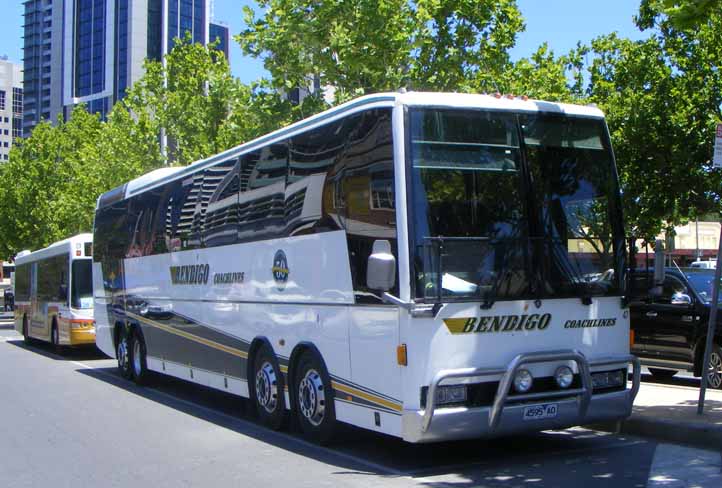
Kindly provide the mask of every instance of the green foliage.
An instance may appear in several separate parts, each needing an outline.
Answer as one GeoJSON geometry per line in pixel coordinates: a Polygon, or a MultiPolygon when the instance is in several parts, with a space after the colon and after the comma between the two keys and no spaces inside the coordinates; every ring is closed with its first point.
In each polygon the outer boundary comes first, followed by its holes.
{"type": "Polygon", "coordinates": [[[683,223],[701,213],[720,211],[721,173],[710,168],[715,124],[721,118],[722,78],[718,68],[722,59],[722,50],[720,17],[716,14],[711,21],[693,32],[676,31],[665,20],[648,40],[634,41],[619,38],[613,34],[601,37],[592,42],[591,51],[589,97],[605,111],[613,140],[623,189],[623,201],[630,232],[649,241],[665,227],[683,223]]]}
{"type": "Polygon", "coordinates": [[[256,19],[251,9],[245,8],[247,28],[235,37],[247,55],[263,57],[275,88],[286,89],[308,85],[308,75],[319,75],[322,86],[335,86],[337,103],[365,93],[395,90],[405,86],[416,90],[465,91],[476,89],[494,92],[494,81],[510,64],[508,52],[524,25],[514,0],[497,0],[480,2],[475,0],[375,0],[318,2],[309,0],[259,0],[259,6],[266,14],[256,19]]]}
{"type": "Polygon", "coordinates": [[[694,29],[699,25],[707,22],[710,16],[713,14],[719,13],[722,8],[722,0],[642,0],[640,7],[640,14],[638,18],[638,23],[641,28],[648,28],[653,26],[660,16],[665,15],[676,29],[694,29]]]}

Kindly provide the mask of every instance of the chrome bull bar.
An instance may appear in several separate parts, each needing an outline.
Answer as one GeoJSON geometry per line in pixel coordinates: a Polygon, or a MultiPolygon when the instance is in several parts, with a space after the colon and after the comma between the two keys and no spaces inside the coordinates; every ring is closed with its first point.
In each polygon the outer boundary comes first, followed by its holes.
{"type": "Polygon", "coordinates": [[[638,358],[631,355],[624,355],[602,358],[592,361],[588,361],[582,352],[575,350],[560,350],[545,352],[525,353],[517,355],[506,368],[466,368],[440,371],[436,374],[428,388],[427,400],[422,422],[422,433],[427,431],[433,419],[435,409],[436,392],[441,383],[450,379],[466,378],[484,376],[502,376],[493,402],[489,414],[489,431],[494,432],[501,421],[503,409],[509,399],[509,393],[512,382],[518,370],[524,365],[556,361],[574,361],[577,365],[581,380],[581,387],[577,388],[547,392],[513,395],[510,399],[514,401],[543,400],[564,397],[577,397],[579,405],[579,418],[584,419],[592,397],[593,387],[591,376],[591,368],[624,363],[633,365],[633,384],[628,396],[628,400],[630,409],[639,390],[641,379],[641,366],[638,358]]]}

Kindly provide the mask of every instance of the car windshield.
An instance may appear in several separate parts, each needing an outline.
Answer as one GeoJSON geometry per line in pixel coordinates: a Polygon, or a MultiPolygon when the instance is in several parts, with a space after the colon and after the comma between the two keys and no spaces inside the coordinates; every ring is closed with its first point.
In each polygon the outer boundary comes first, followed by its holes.
{"type": "Polygon", "coordinates": [[[71,285],[72,289],[71,298],[71,307],[78,309],[89,309],[93,307],[92,270],[92,263],[90,259],[80,259],[72,261],[72,280],[71,285]]]}
{"type": "MultiPolygon", "coordinates": [[[[713,287],[715,272],[714,270],[709,270],[709,272],[697,272],[685,274],[688,280],[700,298],[702,300],[706,303],[711,303],[713,296],[713,287]]],[[[718,298],[718,303],[722,303],[722,292],[718,298]]]]}
{"type": "Polygon", "coordinates": [[[623,258],[621,220],[618,223],[616,175],[603,121],[599,119],[580,119],[547,115],[521,115],[507,112],[449,109],[411,109],[410,114],[410,140],[411,218],[416,295],[420,299],[516,299],[526,297],[618,294],[623,258]]]}

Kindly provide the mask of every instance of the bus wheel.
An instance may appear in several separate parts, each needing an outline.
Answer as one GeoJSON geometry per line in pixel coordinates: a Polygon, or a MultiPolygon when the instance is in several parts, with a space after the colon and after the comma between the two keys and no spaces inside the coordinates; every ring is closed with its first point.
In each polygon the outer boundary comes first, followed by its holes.
{"type": "Polygon", "coordinates": [[[60,343],[59,334],[59,329],[55,320],[53,320],[51,331],[51,342],[53,349],[56,354],[63,355],[65,354],[66,350],[60,343]]]}
{"type": "Polygon", "coordinates": [[[268,346],[263,345],[255,356],[253,374],[253,396],[259,418],[263,424],[275,430],[282,429],[286,416],[285,399],[283,379],[274,356],[268,346]]]}
{"type": "Polygon", "coordinates": [[[116,347],[116,355],[119,371],[122,377],[128,379],[132,379],[132,370],[130,362],[130,350],[129,346],[130,338],[125,326],[119,327],[119,329],[116,347]]]}
{"type": "Polygon", "coordinates": [[[332,439],[336,429],[336,424],[334,400],[334,394],[331,384],[330,378],[322,364],[315,354],[307,351],[303,353],[299,361],[295,376],[296,410],[298,420],[302,431],[312,440],[321,444],[328,444],[332,439]]]}
{"type": "Polygon", "coordinates": [[[148,384],[151,372],[147,369],[147,352],[146,347],[142,333],[139,328],[134,328],[132,334],[132,347],[131,360],[133,377],[136,384],[143,386],[148,384]]]}

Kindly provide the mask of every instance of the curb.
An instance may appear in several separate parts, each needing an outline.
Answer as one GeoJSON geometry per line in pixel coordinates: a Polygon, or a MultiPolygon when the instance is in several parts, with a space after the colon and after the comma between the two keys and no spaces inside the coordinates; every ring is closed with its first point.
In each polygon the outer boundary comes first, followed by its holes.
{"type": "Polygon", "coordinates": [[[688,422],[681,422],[663,419],[652,419],[633,415],[629,418],[620,422],[611,422],[591,425],[590,427],[599,430],[610,432],[640,436],[673,443],[690,445],[707,448],[722,449],[722,427],[688,422]]]}

